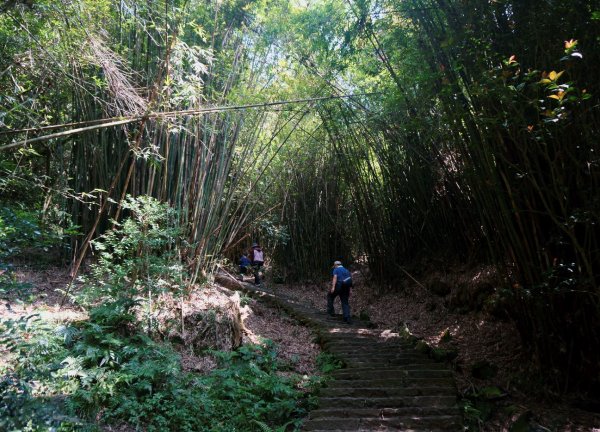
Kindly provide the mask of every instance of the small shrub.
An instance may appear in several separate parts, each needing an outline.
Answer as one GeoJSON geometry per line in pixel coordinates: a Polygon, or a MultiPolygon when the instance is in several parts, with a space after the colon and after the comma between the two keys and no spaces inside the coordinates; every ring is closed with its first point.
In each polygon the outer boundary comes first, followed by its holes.
{"type": "Polygon", "coordinates": [[[73,227],[64,229],[54,224],[44,222],[41,211],[20,208],[16,206],[1,206],[0,211],[0,260],[11,260],[17,258],[26,258],[30,260],[34,254],[36,265],[50,262],[52,258],[51,249],[55,249],[62,244],[65,237],[77,231],[73,227]]]}
{"type": "Polygon", "coordinates": [[[185,274],[182,267],[178,261],[174,248],[180,239],[180,230],[176,224],[175,211],[167,205],[147,196],[134,198],[128,197],[123,204],[123,208],[131,215],[125,221],[103,235],[92,244],[99,253],[98,261],[92,265],[90,275],[82,278],[85,288],[78,301],[85,305],[90,305],[100,300],[113,300],[123,297],[135,298],[148,295],[153,296],[168,291],[182,292],[185,274]]]}
{"type": "Polygon", "coordinates": [[[344,363],[332,354],[325,352],[321,352],[317,357],[316,361],[318,367],[321,372],[325,373],[329,373],[336,370],[340,369],[344,367],[344,363]]]}

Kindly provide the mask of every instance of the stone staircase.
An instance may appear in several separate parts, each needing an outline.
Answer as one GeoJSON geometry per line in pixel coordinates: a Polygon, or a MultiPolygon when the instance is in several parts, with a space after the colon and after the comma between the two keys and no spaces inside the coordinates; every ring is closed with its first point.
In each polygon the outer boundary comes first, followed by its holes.
{"type": "Polygon", "coordinates": [[[330,327],[331,319],[319,319],[329,331],[321,333],[323,349],[337,357],[346,366],[331,373],[333,379],[319,393],[319,408],[311,412],[302,429],[306,431],[462,431],[462,419],[456,403],[456,390],[451,373],[445,365],[435,362],[413,348],[411,343],[399,335],[384,331],[365,328],[362,322],[347,326],[341,323],[341,318],[330,327]]]}
{"type": "Polygon", "coordinates": [[[401,335],[385,330],[372,329],[367,322],[355,321],[351,326],[343,323],[341,317],[333,317],[302,304],[293,299],[280,296],[269,290],[238,283],[237,288],[284,308],[298,320],[313,328],[319,337],[323,350],[331,354],[345,366],[331,373],[332,380],[318,394],[318,408],[310,412],[308,420],[304,424],[302,431],[348,431],[463,431],[462,420],[457,404],[456,389],[451,372],[444,364],[435,362],[422,353],[414,349],[411,341],[401,335]]]}

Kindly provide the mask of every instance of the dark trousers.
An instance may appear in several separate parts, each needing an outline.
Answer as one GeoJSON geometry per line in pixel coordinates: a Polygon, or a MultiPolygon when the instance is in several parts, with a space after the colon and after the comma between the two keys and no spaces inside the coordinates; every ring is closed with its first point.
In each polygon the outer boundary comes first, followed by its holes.
{"type": "Polygon", "coordinates": [[[342,307],[342,312],[344,320],[349,320],[351,315],[350,314],[349,298],[350,296],[350,287],[344,287],[341,283],[336,285],[334,293],[328,292],[327,297],[327,313],[334,314],[335,311],[334,306],[334,299],[339,295],[342,307]]]}
{"type": "Polygon", "coordinates": [[[255,284],[258,285],[260,284],[260,270],[263,265],[263,262],[257,261],[256,261],[252,263],[253,273],[255,280],[255,284]]]}

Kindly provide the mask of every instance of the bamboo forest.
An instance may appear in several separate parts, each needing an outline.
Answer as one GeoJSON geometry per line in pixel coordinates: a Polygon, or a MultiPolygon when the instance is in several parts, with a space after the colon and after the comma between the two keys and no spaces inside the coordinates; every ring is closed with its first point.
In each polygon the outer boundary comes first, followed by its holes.
{"type": "Polygon", "coordinates": [[[573,432],[600,430],[600,3],[583,0],[1,0],[0,13],[0,431],[196,432],[373,431],[446,431],[573,432]]]}

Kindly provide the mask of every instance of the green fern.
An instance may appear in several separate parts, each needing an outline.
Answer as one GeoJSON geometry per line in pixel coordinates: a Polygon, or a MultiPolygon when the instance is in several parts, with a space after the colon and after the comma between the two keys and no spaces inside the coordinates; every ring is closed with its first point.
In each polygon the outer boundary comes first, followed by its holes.
{"type": "Polygon", "coordinates": [[[260,430],[263,432],[275,432],[275,430],[273,429],[265,423],[261,421],[257,420],[252,420],[252,422],[259,426],[260,430]]]}

